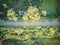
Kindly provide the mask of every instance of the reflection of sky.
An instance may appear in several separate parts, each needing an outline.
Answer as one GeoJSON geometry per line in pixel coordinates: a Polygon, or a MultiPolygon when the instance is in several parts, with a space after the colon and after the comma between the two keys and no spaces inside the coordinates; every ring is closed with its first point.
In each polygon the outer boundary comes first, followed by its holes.
{"type": "Polygon", "coordinates": [[[60,22],[0,22],[0,26],[60,26],[60,22]]]}

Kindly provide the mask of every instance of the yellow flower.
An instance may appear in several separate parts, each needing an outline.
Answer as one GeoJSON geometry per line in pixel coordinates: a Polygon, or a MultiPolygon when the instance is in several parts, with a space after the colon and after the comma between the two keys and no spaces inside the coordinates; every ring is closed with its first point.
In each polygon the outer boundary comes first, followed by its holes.
{"type": "Polygon", "coordinates": [[[29,20],[33,22],[38,21],[40,20],[40,16],[37,8],[32,6],[29,6],[27,12],[27,14],[24,14],[23,19],[23,20],[27,20],[28,21],[29,20]]]}
{"type": "Polygon", "coordinates": [[[15,13],[12,8],[7,11],[7,16],[14,16],[15,14],[15,13]]]}
{"type": "Polygon", "coordinates": [[[35,7],[31,6],[29,6],[28,11],[30,14],[34,14],[33,13],[38,11],[39,10],[35,7]]]}
{"type": "Polygon", "coordinates": [[[23,20],[28,20],[28,17],[23,17],[23,20]]]}
{"type": "Polygon", "coordinates": [[[16,16],[14,16],[18,14],[15,13],[15,10],[14,12],[12,8],[7,11],[7,15],[9,19],[10,20],[17,21],[18,20],[16,16]]]}
{"type": "Polygon", "coordinates": [[[17,21],[18,20],[17,17],[13,17],[13,19],[11,20],[17,21]]]}
{"type": "Polygon", "coordinates": [[[38,15],[33,14],[35,15],[30,15],[29,18],[33,20],[39,20],[40,18],[40,16],[38,15]]]}
{"type": "Polygon", "coordinates": [[[11,13],[14,12],[12,8],[6,11],[9,12],[7,13],[11,13]]]}
{"type": "Polygon", "coordinates": [[[9,20],[17,21],[18,20],[17,17],[9,17],[8,16],[9,20]]]}
{"type": "Polygon", "coordinates": [[[29,38],[29,35],[25,35],[26,39],[29,38]]]}
{"type": "Polygon", "coordinates": [[[50,32],[52,33],[56,33],[55,32],[54,28],[50,28],[50,32]]]}
{"type": "Polygon", "coordinates": [[[8,8],[7,4],[3,4],[4,9],[5,8],[8,8]]]}
{"type": "Polygon", "coordinates": [[[28,11],[30,14],[33,14],[33,10],[32,12],[33,8],[32,6],[29,6],[28,11]]]}
{"type": "Polygon", "coordinates": [[[31,18],[34,20],[38,20],[39,22],[40,17],[39,16],[37,17],[31,18]]]}
{"type": "Polygon", "coordinates": [[[33,18],[32,14],[31,16],[30,14],[29,18],[33,18]]]}
{"type": "Polygon", "coordinates": [[[38,9],[35,7],[34,6],[32,11],[34,12],[38,12],[38,9]]]}
{"type": "Polygon", "coordinates": [[[10,13],[7,13],[7,16],[14,16],[14,12],[10,13]]]}
{"type": "Polygon", "coordinates": [[[35,22],[36,21],[31,19],[31,22],[35,22]]]}
{"type": "Polygon", "coordinates": [[[13,18],[9,17],[8,16],[9,20],[13,20],[11,19],[13,18]]]}
{"type": "Polygon", "coordinates": [[[24,35],[23,38],[23,40],[27,39],[31,36],[27,35],[24,35]]]}
{"type": "Polygon", "coordinates": [[[45,17],[47,15],[47,11],[46,10],[42,10],[42,13],[45,17]]]}
{"type": "Polygon", "coordinates": [[[48,36],[53,37],[55,33],[55,32],[54,28],[50,28],[49,30],[51,31],[48,33],[48,36]]]}

